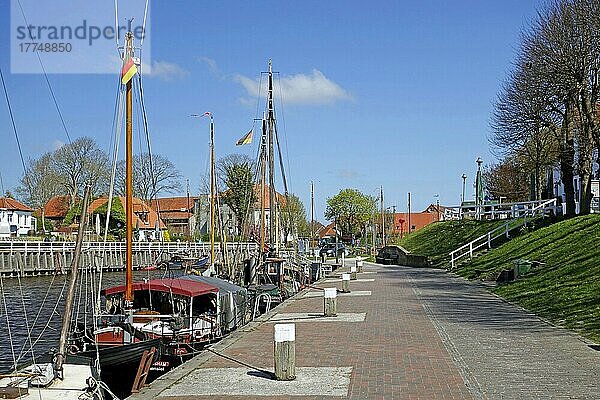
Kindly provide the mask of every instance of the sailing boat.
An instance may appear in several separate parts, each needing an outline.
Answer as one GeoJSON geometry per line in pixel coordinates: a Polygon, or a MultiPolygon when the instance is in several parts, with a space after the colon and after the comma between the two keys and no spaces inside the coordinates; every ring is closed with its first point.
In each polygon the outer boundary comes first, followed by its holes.
{"type": "Polygon", "coordinates": [[[112,315],[108,318],[97,314],[97,328],[91,332],[80,330],[77,334],[72,336],[67,351],[71,354],[76,354],[80,356],[94,357],[98,354],[101,378],[118,397],[127,397],[133,389],[132,385],[140,373],[138,369],[146,351],[153,354],[157,349],[160,354],[162,342],[158,339],[154,339],[137,330],[132,326],[133,302],[132,276],[133,272],[133,259],[132,255],[134,218],[133,210],[132,161],[132,78],[137,72],[133,50],[133,35],[130,31],[125,34],[126,43],[123,55],[123,72],[122,83],[125,87],[126,115],[126,199],[125,203],[126,221],[126,238],[125,299],[122,311],[119,315],[112,315]]]}
{"type": "Polygon", "coordinates": [[[103,384],[99,380],[98,372],[94,362],[95,357],[85,357],[68,355],[67,349],[69,332],[71,325],[71,317],[74,305],[75,288],[79,269],[81,250],[86,222],[87,209],[90,193],[90,187],[86,186],[82,214],[78,232],[74,258],[71,266],[71,270],[58,350],[50,360],[39,359],[35,362],[13,373],[0,376],[0,398],[34,398],[54,400],[62,400],[86,398],[99,400],[103,398],[103,384]]]}
{"type": "MultiPolygon", "coordinates": [[[[274,76],[271,59],[268,64],[267,97],[267,105],[266,110],[263,114],[260,156],[260,201],[261,205],[259,258],[257,263],[257,273],[251,271],[246,280],[252,284],[250,287],[257,299],[267,298],[269,303],[273,304],[279,302],[293,294],[299,285],[293,284],[295,271],[279,253],[280,242],[279,231],[279,212],[281,203],[286,203],[288,195],[287,182],[282,159],[275,115],[274,94],[274,76]],[[279,160],[279,164],[284,190],[284,196],[279,195],[275,189],[275,148],[276,147],[279,160]],[[268,295],[263,297],[261,294],[268,295]]],[[[255,264],[251,261],[251,265],[255,264]]]]}
{"type": "MultiPolygon", "coordinates": [[[[151,368],[155,376],[165,372],[192,356],[209,342],[219,339],[229,330],[237,326],[223,316],[234,315],[233,308],[241,308],[238,302],[231,301],[232,297],[245,299],[246,289],[218,280],[200,276],[196,277],[189,276],[148,280],[141,282],[132,282],[131,245],[132,234],[128,230],[126,284],[104,289],[102,293],[106,300],[105,328],[96,332],[96,344],[110,346],[114,340],[119,343],[113,343],[124,348],[123,339],[126,326],[133,332],[129,336],[133,342],[126,347],[135,345],[137,334],[139,343],[146,343],[150,340],[160,341],[162,348],[157,361],[151,368]],[[115,326],[123,330],[123,334],[114,339],[111,333],[115,326]],[[112,321],[116,318],[121,322],[118,326],[112,321]]],[[[211,241],[210,264],[206,274],[217,274],[215,255],[215,195],[216,189],[214,167],[214,120],[211,112],[206,112],[202,116],[210,117],[211,159],[211,241]]],[[[131,177],[127,169],[127,205],[131,198],[131,177]]],[[[127,132],[129,145],[131,126],[128,113],[127,132]]],[[[126,210],[127,220],[131,222],[132,214],[128,205],[126,210]]],[[[131,159],[131,148],[127,148],[127,160],[131,159]]],[[[131,228],[132,224],[128,222],[126,227],[131,228]]]]}

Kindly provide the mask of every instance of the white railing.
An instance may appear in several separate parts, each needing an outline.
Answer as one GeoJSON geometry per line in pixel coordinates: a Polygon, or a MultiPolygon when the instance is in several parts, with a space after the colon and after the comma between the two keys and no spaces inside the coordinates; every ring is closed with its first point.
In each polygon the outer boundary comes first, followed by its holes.
{"type": "Polygon", "coordinates": [[[445,207],[443,215],[445,220],[456,220],[466,218],[489,219],[512,219],[526,216],[541,205],[549,202],[550,200],[538,200],[523,202],[499,203],[488,203],[477,206],[473,204],[468,205],[445,207]]]}
{"type": "Polygon", "coordinates": [[[492,242],[496,239],[503,236],[510,238],[509,231],[519,228],[527,223],[527,218],[539,215],[545,216],[549,212],[556,212],[556,199],[551,199],[540,202],[534,207],[529,209],[523,214],[515,218],[524,218],[518,222],[513,219],[494,229],[449,253],[451,260],[451,268],[453,269],[457,260],[468,255],[470,259],[476,251],[483,248],[491,249],[492,242]]]}
{"type": "MultiPolygon", "coordinates": [[[[0,241],[0,252],[35,252],[39,253],[46,252],[67,252],[74,251],[75,246],[75,242],[15,241],[0,241]]],[[[181,253],[185,252],[204,253],[210,251],[210,243],[186,242],[134,242],[132,247],[133,251],[155,251],[169,253],[181,253]]],[[[94,250],[103,251],[125,251],[126,246],[125,242],[84,242],[82,247],[83,251],[90,251],[94,250]]],[[[252,242],[236,243],[227,243],[227,250],[234,250],[244,248],[251,252],[257,248],[257,244],[252,242]]],[[[221,244],[217,242],[216,246],[220,248],[221,244]]]]}

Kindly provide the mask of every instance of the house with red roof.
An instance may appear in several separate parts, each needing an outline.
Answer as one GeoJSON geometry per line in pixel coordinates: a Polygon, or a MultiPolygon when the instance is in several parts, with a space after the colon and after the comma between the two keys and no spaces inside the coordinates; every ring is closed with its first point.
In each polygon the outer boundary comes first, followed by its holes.
{"type": "Polygon", "coordinates": [[[52,222],[52,224],[56,227],[61,225],[69,210],[70,209],[72,197],[69,195],[59,195],[51,198],[46,204],[44,208],[44,218],[52,222]]]}
{"type": "MultiPolygon", "coordinates": [[[[162,232],[167,229],[166,225],[161,219],[155,210],[142,200],[134,197],[133,200],[133,219],[132,226],[138,233],[138,237],[140,241],[147,240],[158,240],[162,237],[162,232]]],[[[88,209],[88,214],[93,214],[100,207],[108,204],[108,197],[101,197],[92,201],[88,209]]],[[[96,229],[103,230],[104,228],[103,224],[96,219],[90,223],[96,225],[96,229]]],[[[113,198],[118,199],[124,209],[127,200],[122,196],[113,198]]]]}
{"type": "Polygon", "coordinates": [[[31,231],[35,231],[37,227],[37,222],[36,218],[32,216],[33,210],[29,207],[12,198],[0,197],[0,238],[17,237],[26,235],[31,231]]]}
{"type": "Polygon", "coordinates": [[[150,203],[151,208],[160,215],[160,219],[165,223],[168,228],[170,233],[174,234],[191,236],[194,232],[196,224],[196,219],[195,212],[199,197],[189,196],[161,198],[151,200],[150,203]]]}

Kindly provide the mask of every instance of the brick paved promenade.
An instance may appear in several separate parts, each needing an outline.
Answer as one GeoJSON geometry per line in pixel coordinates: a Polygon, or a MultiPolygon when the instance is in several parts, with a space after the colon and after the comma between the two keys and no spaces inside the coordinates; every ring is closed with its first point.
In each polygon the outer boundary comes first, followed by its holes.
{"type": "MultiPolygon", "coordinates": [[[[365,264],[364,273],[350,283],[351,294],[337,296],[337,318],[322,318],[323,300],[318,291],[302,293],[265,316],[213,346],[214,351],[266,371],[260,372],[211,353],[201,355],[156,381],[133,398],[140,399],[215,399],[219,398],[242,399],[481,399],[600,399],[600,353],[592,349],[580,338],[564,330],[554,327],[488,293],[482,288],[441,271],[365,264]],[[296,326],[296,354],[297,380],[290,382],[277,382],[269,379],[268,371],[273,371],[273,327],[276,322],[294,322],[296,326]]],[[[334,281],[320,282],[319,287],[333,287],[340,284],[334,281]]]]}

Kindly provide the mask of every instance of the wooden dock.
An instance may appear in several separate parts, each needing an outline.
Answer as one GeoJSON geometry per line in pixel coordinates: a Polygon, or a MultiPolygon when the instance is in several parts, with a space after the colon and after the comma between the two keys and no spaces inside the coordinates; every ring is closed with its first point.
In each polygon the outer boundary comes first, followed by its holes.
{"type": "MultiPolygon", "coordinates": [[[[12,241],[0,241],[0,274],[7,277],[51,275],[65,273],[68,269],[74,256],[75,242],[12,241]]],[[[139,269],[157,264],[162,261],[169,260],[174,254],[185,254],[190,257],[198,257],[210,253],[210,245],[206,243],[182,242],[139,242],[133,244],[133,258],[134,268],[139,269]]],[[[125,242],[84,242],[82,250],[82,268],[97,270],[102,268],[106,271],[118,271],[124,269],[125,259],[125,242]]],[[[227,243],[227,249],[230,259],[242,260],[248,257],[258,246],[254,243],[227,243]]]]}

